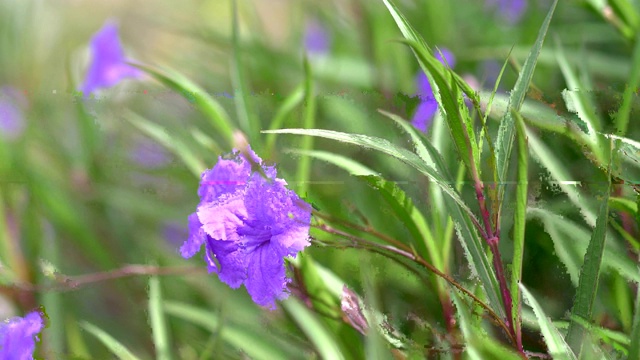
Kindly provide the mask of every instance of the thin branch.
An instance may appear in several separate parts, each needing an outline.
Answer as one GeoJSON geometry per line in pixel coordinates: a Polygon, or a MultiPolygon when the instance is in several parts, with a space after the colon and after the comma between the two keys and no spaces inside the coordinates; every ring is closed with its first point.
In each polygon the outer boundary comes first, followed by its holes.
{"type": "Polygon", "coordinates": [[[199,275],[208,273],[204,267],[187,266],[171,267],[163,267],[147,265],[131,264],[112,270],[75,276],[55,275],[54,283],[50,284],[15,283],[10,286],[0,286],[1,289],[16,289],[29,292],[59,292],[74,291],[84,286],[104,281],[140,275],[150,275],[165,276],[195,274],[199,275]]]}

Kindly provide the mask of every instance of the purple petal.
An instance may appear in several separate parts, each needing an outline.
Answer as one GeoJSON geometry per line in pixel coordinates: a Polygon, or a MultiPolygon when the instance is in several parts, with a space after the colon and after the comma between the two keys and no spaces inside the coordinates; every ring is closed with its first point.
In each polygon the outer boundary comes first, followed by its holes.
{"type": "Polygon", "coordinates": [[[217,202],[201,204],[198,208],[197,214],[199,219],[202,224],[202,228],[207,235],[216,240],[235,241],[239,241],[238,227],[242,226],[244,221],[247,217],[247,211],[244,204],[243,192],[239,191],[233,194],[221,197],[217,202]]]}
{"type": "Polygon", "coordinates": [[[268,242],[258,247],[248,254],[247,261],[248,267],[245,285],[253,301],[259,305],[267,307],[271,309],[275,309],[275,300],[279,300],[287,298],[286,285],[289,281],[286,277],[286,272],[282,255],[277,249],[268,242]]]}
{"type": "Polygon", "coordinates": [[[33,359],[33,353],[35,349],[35,341],[38,340],[37,335],[44,327],[42,316],[37,312],[31,312],[22,318],[17,317],[0,324],[0,360],[22,360],[33,359]]]}
{"type": "Polygon", "coordinates": [[[91,41],[91,63],[87,72],[85,80],[80,89],[86,96],[97,89],[111,87],[115,85],[125,78],[137,78],[141,77],[143,73],[139,70],[127,64],[121,44],[118,35],[118,29],[115,23],[109,22],[104,25],[102,29],[95,34],[91,41]]]}
{"type": "Polygon", "coordinates": [[[247,277],[247,256],[245,252],[238,242],[216,240],[209,238],[207,242],[207,251],[206,258],[209,271],[217,273],[220,280],[228,285],[232,288],[237,288],[242,285],[247,277]]]}
{"type": "Polygon", "coordinates": [[[417,108],[413,116],[411,121],[414,127],[423,132],[427,132],[428,127],[429,127],[434,116],[438,109],[438,103],[434,100],[428,100],[420,103],[417,108]]]}
{"type": "MultiPolygon", "coordinates": [[[[235,150],[231,155],[231,159],[224,159],[220,156],[217,163],[213,169],[203,172],[198,192],[202,203],[211,202],[223,195],[233,193],[245,187],[252,171],[251,163],[245,159],[244,155],[235,150]]],[[[249,148],[247,152],[254,163],[262,164],[262,160],[249,148]]]]}
{"type": "MultiPolygon", "coordinates": [[[[274,242],[291,252],[295,253],[309,245],[308,236],[310,217],[310,206],[302,201],[293,191],[287,189],[283,180],[268,181],[254,173],[246,194],[245,204],[249,216],[246,222],[249,226],[255,229],[266,229],[269,233],[269,241],[274,242]]],[[[240,228],[240,235],[249,236],[247,228],[240,228]]]]}
{"type": "Polygon", "coordinates": [[[193,256],[200,251],[201,247],[206,242],[207,236],[203,229],[202,230],[202,225],[198,217],[197,213],[193,213],[188,217],[189,235],[187,240],[183,244],[180,249],[181,255],[185,258],[189,258],[193,256]]]}

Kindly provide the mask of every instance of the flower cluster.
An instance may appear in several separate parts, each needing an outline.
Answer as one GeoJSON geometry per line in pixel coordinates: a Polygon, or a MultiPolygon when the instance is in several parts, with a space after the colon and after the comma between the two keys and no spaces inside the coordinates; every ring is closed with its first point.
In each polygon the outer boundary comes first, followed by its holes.
{"type": "Polygon", "coordinates": [[[205,245],[205,258],[209,271],[217,273],[220,280],[234,289],[244,284],[254,303],[274,308],[276,300],[287,298],[286,285],[290,280],[286,278],[284,257],[294,256],[309,244],[310,206],[304,202],[292,191],[287,189],[285,180],[276,178],[276,167],[263,165],[262,160],[249,148],[246,153],[235,152],[225,158],[220,157],[214,168],[203,172],[198,192],[201,200],[196,212],[189,216],[189,236],[180,250],[183,257],[188,258],[196,254],[205,245]]]}
{"type": "Polygon", "coordinates": [[[42,330],[44,326],[42,317],[40,313],[35,311],[28,314],[23,318],[17,317],[8,320],[0,324],[0,360],[24,360],[33,359],[33,353],[35,349],[35,343],[38,339],[37,334],[42,330]]]}
{"type": "Polygon", "coordinates": [[[80,89],[86,96],[98,89],[111,87],[115,85],[125,78],[139,78],[143,75],[141,71],[127,64],[123,49],[118,36],[118,29],[115,23],[111,22],[107,22],[93,37],[91,41],[91,53],[92,59],[83,84],[81,85],[80,89]]]}
{"type": "MultiPolygon", "coordinates": [[[[438,109],[438,105],[433,93],[433,91],[428,79],[424,72],[420,71],[416,78],[418,90],[417,94],[420,100],[420,102],[412,118],[412,125],[422,132],[426,132],[434,116],[438,109]]],[[[452,53],[447,49],[442,49],[436,52],[436,57],[440,62],[454,68],[455,63],[455,59],[452,53]],[[444,56],[444,62],[442,57],[442,56],[444,56]]]]}

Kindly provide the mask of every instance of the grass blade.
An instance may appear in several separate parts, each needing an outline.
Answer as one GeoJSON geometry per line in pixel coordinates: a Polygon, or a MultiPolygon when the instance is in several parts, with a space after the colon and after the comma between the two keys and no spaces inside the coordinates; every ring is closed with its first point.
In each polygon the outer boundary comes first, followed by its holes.
{"type": "Polygon", "coordinates": [[[97,338],[101,342],[118,358],[122,360],[140,360],[123,345],[110,335],[101,329],[90,323],[83,321],[80,326],[97,338]]]}
{"type": "Polygon", "coordinates": [[[187,100],[192,103],[204,114],[226,142],[227,147],[230,148],[233,143],[233,132],[235,127],[225,109],[215,100],[210,96],[200,87],[182,75],[174,71],[168,70],[162,71],[147,65],[137,64],[131,64],[144,71],[158,81],[182,95],[187,100]]]}
{"type": "Polygon", "coordinates": [[[290,314],[297,325],[314,345],[321,358],[326,359],[344,359],[336,340],[333,335],[325,329],[321,322],[316,318],[314,314],[310,311],[295,298],[293,297],[281,303],[284,309],[290,314]]]}
{"type": "Polygon", "coordinates": [[[640,358],[640,291],[638,291],[636,295],[634,315],[632,328],[630,336],[631,342],[629,346],[629,359],[635,359],[640,358]]]}
{"type": "MultiPolygon", "coordinates": [[[[508,171],[515,135],[515,121],[513,112],[519,112],[524,102],[525,96],[531,83],[533,75],[550,22],[557,4],[559,0],[555,0],[552,5],[540,29],[536,40],[525,62],[516,82],[515,86],[510,95],[509,102],[507,106],[507,110],[500,124],[495,145],[496,155],[496,164],[499,184],[498,189],[498,203],[500,207],[498,213],[501,214],[499,221],[501,225],[503,221],[502,210],[505,189],[505,185],[507,181],[508,171]]],[[[506,233],[511,229],[501,228],[501,233],[506,233]]],[[[512,215],[505,212],[505,216],[512,215]]]]}
{"type": "Polygon", "coordinates": [[[538,321],[541,331],[550,354],[552,355],[554,359],[563,359],[572,360],[577,358],[565,341],[557,328],[546,314],[540,305],[530,292],[521,283],[520,288],[524,298],[533,309],[538,321]]]}
{"type": "Polygon", "coordinates": [[[527,130],[527,135],[530,151],[541,165],[549,171],[549,175],[562,191],[566,193],[573,204],[577,206],[585,220],[590,226],[594,227],[596,223],[596,216],[589,206],[581,196],[571,177],[566,168],[547,146],[532,132],[527,130]]]}
{"type": "Polygon", "coordinates": [[[137,128],[163,145],[164,147],[173,152],[180,158],[196,177],[200,178],[200,174],[207,168],[204,164],[186,145],[186,144],[176,137],[171,135],[163,128],[144,118],[143,117],[132,112],[128,112],[126,118],[137,128]]]}
{"type": "Polygon", "coordinates": [[[474,100],[475,94],[463,81],[458,78],[432,55],[429,48],[421,37],[413,28],[395,5],[389,0],[382,0],[391,14],[404,37],[416,56],[423,70],[434,87],[434,94],[441,112],[446,120],[460,157],[467,167],[473,173],[479,171],[476,166],[479,162],[479,151],[475,138],[474,127],[465,105],[459,86],[462,85],[464,92],[474,100]]]}
{"type": "MultiPolygon", "coordinates": [[[[580,273],[579,282],[574,305],[571,311],[572,315],[588,322],[590,322],[592,316],[594,304],[597,292],[599,279],[603,261],[603,257],[605,249],[606,231],[608,220],[609,204],[608,200],[611,187],[610,176],[600,207],[599,213],[595,228],[588,246],[583,266],[580,273]]],[[[573,320],[568,328],[567,341],[575,353],[580,354],[582,350],[585,332],[583,327],[573,320]]]]}
{"type": "Polygon", "coordinates": [[[362,164],[352,159],[340,155],[325,151],[312,150],[288,149],[284,152],[295,154],[303,155],[315,158],[330,163],[343,169],[350,173],[352,175],[360,176],[375,175],[380,175],[362,164]]]}
{"type": "Polygon", "coordinates": [[[515,113],[518,144],[517,178],[515,200],[515,210],[513,226],[513,244],[514,248],[513,253],[511,281],[512,305],[512,320],[516,332],[516,336],[520,339],[521,327],[521,299],[518,285],[521,281],[524,252],[527,201],[528,193],[528,152],[525,126],[522,118],[519,114],[515,113]]]}
{"type": "Polygon", "coordinates": [[[169,333],[163,311],[163,300],[159,276],[152,276],[149,280],[149,314],[156,354],[156,358],[159,360],[171,360],[171,344],[169,338],[169,333]]]}
{"type": "MultiPolygon", "coordinates": [[[[504,312],[500,304],[500,294],[494,271],[484,251],[483,241],[474,230],[472,222],[449,197],[444,197],[443,208],[454,222],[458,236],[465,251],[466,256],[474,273],[474,276],[478,276],[495,311],[502,316],[504,312]]],[[[453,182],[452,177],[449,173],[444,160],[438,151],[424,135],[415,130],[408,122],[396,115],[382,111],[379,111],[389,118],[410,135],[417,154],[428,164],[432,164],[443,177],[449,182],[453,182]]],[[[452,244],[447,236],[440,248],[443,267],[446,263],[444,259],[449,259],[448,255],[452,244]]]]}
{"type": "Polygon", "coordinates": [[[387,181],[380,177],[376,176],[362,176],[360,178],[376,190],[378,194],[382,196],[386,204],[391,208],[393,212],[404,225],[413,237],[413,243],[419,254],[426,258],[430,259],[432,264],[439,270],[443,270],[443,260],[441,254],[424,216],[420,210],[416,208],[411,198],[394,182],[387,181]]]}
{"type": "Polygon", "coordinates": [[[392,156],[415,168],[438,184],[460,207],[465,212],[466,212],[475,224],[479,224],[477,219],[471,210],[446,180],[435,170],[431,167],[427,165],[417,156],[413,153],[403,148],[394,145],[384,139],[358,134],[353,134],[321,129],[279,129],[281,130],[263,131],[263,133],[288,134],[313,136],[331,139],[356,145],[381,152],[392,156]]]}
{"type": "MultiPolygon", "coordinates": [[[[305,106],[304,110],[303,127],[309,129],[313,128],[315,125],[316,99],[314,93],[314,84],[310,65],[308,60],[305,56],[304,63],[305,81],[304,79],[305,89],[304,102],[305,106]]],[[[311,167],[311,158],[304,156],[299,161],[296,176],[299,185],[298,188],[298,192],[304,196],[307,192],[309,187],[309,179],[311,167]]],[[[301,140],[300,148],[307,151],[313,149],[313,137],[303,137],[301,140]]]]}
{"type": "Polygon", "coordinates": [[[231,66],[232,70],[231,77],[233,81],[233,86],[235,90],[234,100],[236,107],[238,121],[243,131],[248,135],[250,144],[256,149],[260,149],[260,140],[258,136],[258,132],[260,125],[251,108],[251,100],[248,94],[248,88],[243,71],[242,55],[242,51],[239,44],[238,4],[238,0],[232,0],[232,39],[233,53],[231,66]]]}
{"type": "MultiPolygon", "coordinates": [[[[273,130],[281,128],[285,120],[303,100],[305,95],[305,84],[303,83],[296,87],[292,93],[283,101],[281,106],[279,107],[270,124],[269,130],[273,130]]],[[[267,153],[272,153],[275,144],[276,136],[275,134],[268,134],[266,141],[266,145],[267,153]]]]}
{"type": "Polygon", "coordinates": [[[294,354],[302,352],[302,350],[291,347],[287,347],[279,342],[272,336],[265,336],[264,332],[253,331],[247,326],[242,327],[237,325],[227,323],[221,324],[220,320],[215,313],[186,304],[172,301],[165,301],[163,307],[165,312],[171,315],[200,326],[214,333],[219,333],[223,340],[234,347],[243,351],[252,359],[265,359],[263,360],[292,358],[294,354]]]}

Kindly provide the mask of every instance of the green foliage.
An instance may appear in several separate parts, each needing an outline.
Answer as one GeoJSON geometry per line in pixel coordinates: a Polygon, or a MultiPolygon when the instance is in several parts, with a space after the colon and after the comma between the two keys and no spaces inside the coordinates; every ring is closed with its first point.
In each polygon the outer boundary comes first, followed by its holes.
{"type": "Polygon", "coordinates": [[[126,3],[103,6],[0,1],[0,301],[3,319],[41,308],[47,317],[34,358],[55,359],[247,359],[346,359],[379,358],[511,359],[545,357],[572,359],[640,357],[640,274],[638,267],[640,244],[640,99],[640,2],[635,0],[529,1],[523,17],[509,22],[495,5],[465,0],[371,0],[279,2],[206,0],[164,4],[126,3]],[[196,210],[201,173],[234,148],[241,150],[248,144],[288,182],[288,187],[313,206],[309,248],[286,261],[289,296],[272,311],[255,306],[243,286],[232,290],[206,269],[202,254],[183,260],[178,249],[189,236],[187,217],[196,210]],[[108,16],[116,16],[128,64],[145,74],[91,94],[78,93],[93,55],[87,53],[92,34],[108,16]],[[306,25],[320,23],[328,36],[327,48],[319,52],[305,45],[306,25]],[[411,123],[419,107],[429,101],[438,108],[424,133],[411,123]],[[12,138],[6,124],[17,113],[24,122],[24,131],[12,138]],[[416,74],[425,74],[434,93],[417,95],[416,74]],[[457,62],[443,65],[436,57],[448,48],[457,62]]]}

